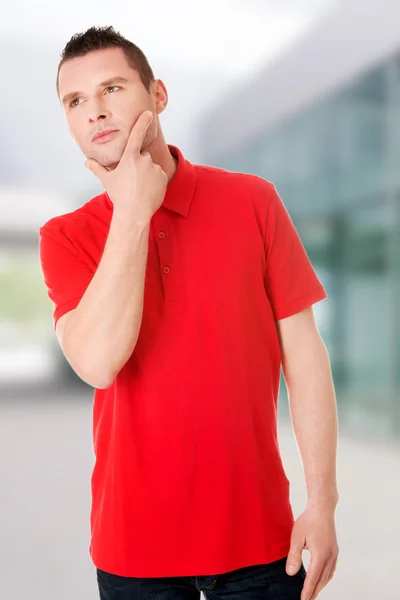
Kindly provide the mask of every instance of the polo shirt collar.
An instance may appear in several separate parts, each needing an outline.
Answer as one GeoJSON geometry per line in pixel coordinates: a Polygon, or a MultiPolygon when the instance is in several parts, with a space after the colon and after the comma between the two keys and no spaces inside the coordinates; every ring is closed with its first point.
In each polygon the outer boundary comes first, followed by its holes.
{"type": "MultiPolygon", "coordinates": [[[[171,154],[178,160],[175,172],[171,180],[167,186],[162,205],[162,207],[186,217],[188,216],[195,190],[197,181],[197,175],[193,164],[184,157],[180,149],[176,146],[171,144],[167,144],[171,154]]],[[[105,190],[102,196],[108,208],[113,208],[112,201],[108,198],[108,194],[105,190]]]]}
{"type": "Polygon", "coordinates": [[[184,157],[180,149],[176,146],[171,144],[167,144],[171,154],[178,160],[175,172],[171,180],[167,186],[162,206],[183,216],[187,217],[189,213],[191,203],[194,195],[197,179],[196,171],[192,163],[184,157]]]}

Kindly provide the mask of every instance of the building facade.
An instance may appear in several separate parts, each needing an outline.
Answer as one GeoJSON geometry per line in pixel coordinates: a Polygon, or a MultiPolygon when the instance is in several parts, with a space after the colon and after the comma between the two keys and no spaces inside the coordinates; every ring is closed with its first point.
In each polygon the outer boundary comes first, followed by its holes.
{"type": "Polygon", "coordinates": [[[363,7],[362,2],[349,0],[340,4],[312,31],[257,77],[236,91],[207,117],[201,128],[202,162],[233,170],[257,174],[273,182],[288,209],[316,271],[328,293],[328,299],[314,307],[318,327],[329,351],[337,398],[340,427],[363,436],[400,439],[400,27],[391,8],[385,11],[385,1],[363,7]],[[349,12],[353,18],[351,28],[348,24],[349,12]]]}

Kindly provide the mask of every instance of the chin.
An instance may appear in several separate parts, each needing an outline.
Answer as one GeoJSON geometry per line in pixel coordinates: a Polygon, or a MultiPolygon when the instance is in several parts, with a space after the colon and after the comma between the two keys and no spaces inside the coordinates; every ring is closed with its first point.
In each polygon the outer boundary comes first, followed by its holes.
{"type": "Polygon", "coordinates": [[[118,165],[120,163],[116,162],[118,163],[112,163],[105,165],[105,168],[110,171],[115,169],[118,165]]]}
{"type": "Polygon", "coordinates": [[[113,156],[107,157],[102,157],[102,159],[99,158],[98,161],[101,165],[110,170],[111,170],[117,167],[120,161],[121,157],[120,153],[116,153],[118,154],[113,156]]]}

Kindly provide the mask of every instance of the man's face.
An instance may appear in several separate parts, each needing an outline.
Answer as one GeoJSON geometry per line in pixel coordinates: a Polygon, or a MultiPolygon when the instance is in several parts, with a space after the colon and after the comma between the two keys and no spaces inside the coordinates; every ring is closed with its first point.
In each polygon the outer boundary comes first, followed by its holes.
{"type": "Polygon", "coordinates": [[[162,111],[166,96],[163,84],[158,80],[152,84],[151,94],[148,93],[140,78],[138,72],[130,67],[121,48],[108,48],[91,52],[86,55],[68,60],[61,66],[59,74],[59,96],[60,100],[72,92],[79,92],[63,102],[63,108],[70,133],[82,151],[86,158],[94,158],[103,166],[111,168],[116,167],[123,153],[133,126],[142,112],[150,108],[155,116],[148,129],[142,147],[142,151],[157,137],[158,113],[162,111]],[[102,130],[118,130],[110,136],[102,140],[93,141],[94,134],[102,130]],[[115,77],[124,77],[126,82],[111,82],[104,85],[99,84],[115,77]]]}

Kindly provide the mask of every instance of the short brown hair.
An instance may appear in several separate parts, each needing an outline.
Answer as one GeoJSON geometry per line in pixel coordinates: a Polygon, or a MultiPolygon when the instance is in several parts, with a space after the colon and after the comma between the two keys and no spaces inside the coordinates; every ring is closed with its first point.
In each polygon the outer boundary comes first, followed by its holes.
{"type": "Polygon", "coordinates": [[[139,72],[140,78],[148,93],[150,93],[150,84],[155,80],[153,72],[145,55],[139,47],[127,39],[123,36],[111,26],[97,27],[93,26],[83,33],[74,34],[68,42],[61,54],[61,59],[58,66],[56,83],[57,95],[59,95],[59,74],[62,64],[68,60],[79,56],[83,56],[93,51],[105,48],[114,47],[120,47],[124,53],[130,66],[139,72]]]}

